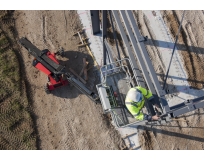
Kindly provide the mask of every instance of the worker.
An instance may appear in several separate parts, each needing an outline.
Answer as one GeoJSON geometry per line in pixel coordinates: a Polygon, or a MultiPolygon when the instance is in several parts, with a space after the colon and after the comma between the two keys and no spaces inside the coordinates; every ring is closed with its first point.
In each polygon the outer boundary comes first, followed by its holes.
{"type": "Polygon", "coordinates": [[[153,107],[154,106],[156,111],[160,114],[161,108],[159,108],[158,104],[155,103],[154,98],[151,92],[148,90],[140,86],[136,86],[138,87],[134,87],[129,90],[126,96],[125,103],[127,108],[134,117],[138,120],[146,120],[150,121],[153,120],[157,120],[159,119],[159,115],[156,114],[153,107]],[[143,112],[141,111],[144,106],[145,100],[145,98],[152,103],[153,106],[149,107],[150,111],[152,115],[152,116],[145,114],[141,113],[143,112]]]}

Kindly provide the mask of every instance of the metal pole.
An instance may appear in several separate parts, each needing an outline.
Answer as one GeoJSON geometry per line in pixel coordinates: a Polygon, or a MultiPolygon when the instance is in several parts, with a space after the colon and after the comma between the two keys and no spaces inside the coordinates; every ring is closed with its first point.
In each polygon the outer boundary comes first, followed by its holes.
{"type": "Polygon", "coordinates": [[[92,34],[95,35],[99,33],[100,33],[100,23],[99,14],[99,10],[90,10],[91,19],[92,25],[92,34]]]}
{"type": "Polygon", "coordinates": [[[102,34],[104,40],[107,36],[107,10],[102,10],[102,32],[103,36],[102,34]]]}
{"type": "Polygon", "coordinates": [[[119,50],[116,36],[116,32],[115,32],[112,18],[112,14],[110,10],[109,13],[109,14],[112,28],[115,41],[118,54],[118,59],[121,60],[120,54],[119,50]]]}
{"type": "Polygon", "coordinates": [[[176,38],[173,49],[171,57],[168,68],[166,74],[165,80],[163,85],[163,89],[164,91],[165,87],[167,79],[169,72],[169,71],[171,64],[175,49],[176,48],[176,44],[178,40],[178,36],[181,29],[182,23],[184,16],[185,11],[183,11],[183,13],[179,28],[178,27],[178,31],[176,37],[176,38]]]}
{"type": "Polygon", "coordinates": [[[107,36],[107,10],[102,10],[102,31],[103,45],[103,65],[106,65],[107,53],[106,55],[107,51],[106,46],[105,47],[105,42],[104,41],[107,36]]]}
{"type": "Polygon", "coordinates": [[[103,38],[103,65],[106,65],[107,53],[106,55],[107,51],[104,40],[103,38]]]}
{"type": "MultiPolygon", "coordinates": [[[[106,39],[105,38],[104,43],[106,47],[106,49],[111,61],[110,63],[113,63],[115,62],[112,54],[113,53],[106,39]]],[[[114,65],[115,64],[113,64],[113,65],[114,65]]]]}

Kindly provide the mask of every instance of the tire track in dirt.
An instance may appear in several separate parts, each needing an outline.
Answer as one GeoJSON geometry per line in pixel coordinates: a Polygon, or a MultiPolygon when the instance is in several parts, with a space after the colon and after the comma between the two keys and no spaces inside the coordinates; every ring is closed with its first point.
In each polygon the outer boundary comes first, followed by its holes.
{"type": "MultiPolygon", "coordinates": [[[[47,126],[50,128],[50,133],[52,130],[52,134],[54,132],[54,136],[55,135],[57,139],[56,141],[60,143],[56,143],[55,141],[51,142],[54,147],[54,149],[58,149],[58,148],[62,149],[75,150],[79,150],[78,145],[76,142],[77,139],[76,136],[73,131],[72,122],[72,117],[74,116],[72,106],[75,106],[72,99],[61,99],[59,103],[62,106],[57,107],[57,109],[55,110],[59,111],[54,114],[56,114],[55,121],[61,124],[58,126],[63,130],[56,133],[55,133],[52,128],[49,127],[50,125],[47,126]],[[68,112],[68,107],[71,110],[69,111],[68,112]],[[61,135],[61,137],[58,136],[61,135]],[[62,118],[57,118],[60,117],[62,118]],[[68,104],[70,105],[67,105],[68,104]],[[65,112],[62,112],[63,111],[65,112]]],[[[66,93],[64,91],[62,92],[59,90],[54,91],[60,96],[66,93]]],[[[73,91],[68,91],[71,92],[73,91]]]]}
{"type": "Polygon", "coordinates": [[[47,16],[42,16],[42,33],[43,41],[44,45],[48,48],[52,48],[51,47],[54,49],[55,48],[53,44],[52,43],[52,42],[49,37],[48,35],[47,28],[48,28],[47,21],[47,16]]]}
{"type": "MultiPolygon", "coordinates": [[[[188,22],[185,26],[187,33],[188,37],[188,41],[190,45],[190,51],[194,53],[192,53],[194,57],[194,54],[196,58],[194,62],[195,62],[195,66],[197,66],[197,64],[202,64],[204,63],[203,58],[203,53],[199,52],[201,51],[196,47],[193,46],[198,46],[192,31],[192,27],[190,22],[188,22]]],[[[201,74],[198,69],[195,70],[196,74],[196,75],[201,74]]],[[[195,79],[199,81],[201,80],[197,79],[195,79]]]]}
{"type": "MultiPolygon", "coordinates": [[[[194,114],[193,115],[191,118],[186,118],[186,117],[183,119],[190,121],[186,124],[188,125],[186,126],[191,128],[192,126],[196,127],[195,131],[194,129],[189,129],[188,134],[188,135],[192,136],[190,135],[196,135],[200,137],[202,137],[203,133],[203,130],[199,127],[203,127],[203,124],[204,120],[202,116],[200,115],[204,113],[201,109],[199,109],[197,110],[192,112],[186,115],[194,114]],[[197,128],[198,127],[200,128],[197,128]]],[[[187,141],[186,146],[187,144],[187,149],[190,149],[193,148],[189,146],[195,146],[195,149],[199,149],[203,148],[203,142],[201,142],[193,141],[194,139],[191,141],[187,141]],[[201,146],[198,145],[201,144],[201,146]]]]}
{"type": "Polygon", "coordinates": [[[195,36],[194,36],[192,31],[192,27],[191,24],[192,26],[191,22],[188,21],[185,25],[186,31],[187,31],[188,39],[190,42],[189,41],[190,47],[190,51],[192,52],[196,52],[194,53],[198,52],[201,54],[203,53],[200,53],[200,50],[199,50],[193,46],[198,46],[196,40],[195,41],[195,36]],[[196,50],[198,51],[195,51],[196,50]]]}
{"type": "Polygon", "coordinates": [[[65,22],[65,28],[66,34],[68,32],[67,29],[67,20],[66,16],[65,11],[63,11],[65,22]]]}
{"type": "Polygon", "coordinates": [[[68,126],[66,128],[67,132],[67,136],[70,137],[66,140],[68,141],[65,141],[65,143],[68,147],[69,150],[74,150],[78,149],[77,145],[78,146],[75,141],[75,137],[72,131],[71,125],[70,125],[69,121],[66,121],[65,125],[68,126]]]}
{"type": "MultiPolygon", "coordinates": [[[[81,98],[77,101],[79,102],[75,101],[73,102],[75,107],[81,107],[81,111],[79,111],[74,113],[78,116],[74,117],[73,116],[72,129],[74,134],[75,132],[75,137],[81,137],[79,138],[74,138],[76,139],[76,143],[78,147],[79,150],[84,149],[81,147],[87,145],[86,149],[91,149],[98,148],[98,146],[95,146],[95,143],[93,139],[87,136],[88,132],[89,133],[90,127],[94,124],[90,123],[93,121],[90,118],[90,116],[92,113],[93,104],[89,102],[85,103],[85,99],[88,98],[84,95],[80,95],[79,98],[81,98]],[[88,123],[89,125],[88,127],[85,123],[88,123]],[[89,108],[86,109],[86,105],[88,107],[89,105],[89,108]],[[87,119],[86,121],[84,120],[87,119]],[[86,127],[87,129],[84,128],[86,127]]],[[[92,136],[90,137],[94,137],[96,136],[92,134],[92,132],[90,132],[90,133],[92,136]]],[[[93,132],[97,133],[95,131],[95,127],[93,127],[93,132]]],[[[96,122],[97,124],[97,121],[96,122]]]]}
{"type": "Polygon", "coordinates": [[[47,48],[48,46],[45,36],[46,36],[45,33],[45,16],[42,16],[42,33],[43,41],[46,46],[47,48]]]}
{"type": "Polygon", "coordinates": [[[145,150],[153,150],[154,149],[153,145],[154,147],[152,140],[153,142],[153,135],[151,135],[151,132],[153,131],[149,131],[145,128],[147,127],[142,127],[144,128],[143,131],[138,132],[140,133],[139,140],[141,144],[142,149],[145,150]]]}
{"type": "Polygon", "coordinates": [[[25,149],[29,149],[22,141],[22,139],[18,138],[17,138],[16,134],[13,133],[8,131],[8,132],[5,130],[7,129],[1,126],[0,128],[1,130],[2,135],[3,135],[5,136],[0,136],[1,138],[0,143],[6,144],[7,145],[3,147],[6,147],[8,149],[18,149],[20,150],[25,149]]]}

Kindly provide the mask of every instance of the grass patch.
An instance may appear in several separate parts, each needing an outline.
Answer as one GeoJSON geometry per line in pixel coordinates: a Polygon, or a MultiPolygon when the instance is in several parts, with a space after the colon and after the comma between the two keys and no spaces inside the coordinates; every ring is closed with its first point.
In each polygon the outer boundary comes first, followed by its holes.
{"type": "Polygon", "coordinates": [[[8,41],[6,37],[2,37],[0,40],[0,46],[5,46],[3,45],[8,44],[8,41]]]}

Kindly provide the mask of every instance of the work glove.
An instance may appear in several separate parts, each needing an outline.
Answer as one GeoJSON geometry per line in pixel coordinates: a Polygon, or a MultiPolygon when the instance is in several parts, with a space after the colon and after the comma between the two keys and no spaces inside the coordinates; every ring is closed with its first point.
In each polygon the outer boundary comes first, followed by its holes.
{"type": "Polygon", "coordinates": [[[161,118],[157,115],[153,116],[152,116],[145,114],[144,115],[144,120],[148,120],[149,122],[153,120],[157,120],[161,118]]]}
{"type": "Polygon", "coordinates": [[[152,116],[145,114],[144,115],[144,120],[151,121],[152,120],[152,116]]]}
{"type": "Polygon", "coordinates": [[[159,120],[161,118],[157,115],[153,116],[152,115],[152,120],[159,120]]]}

